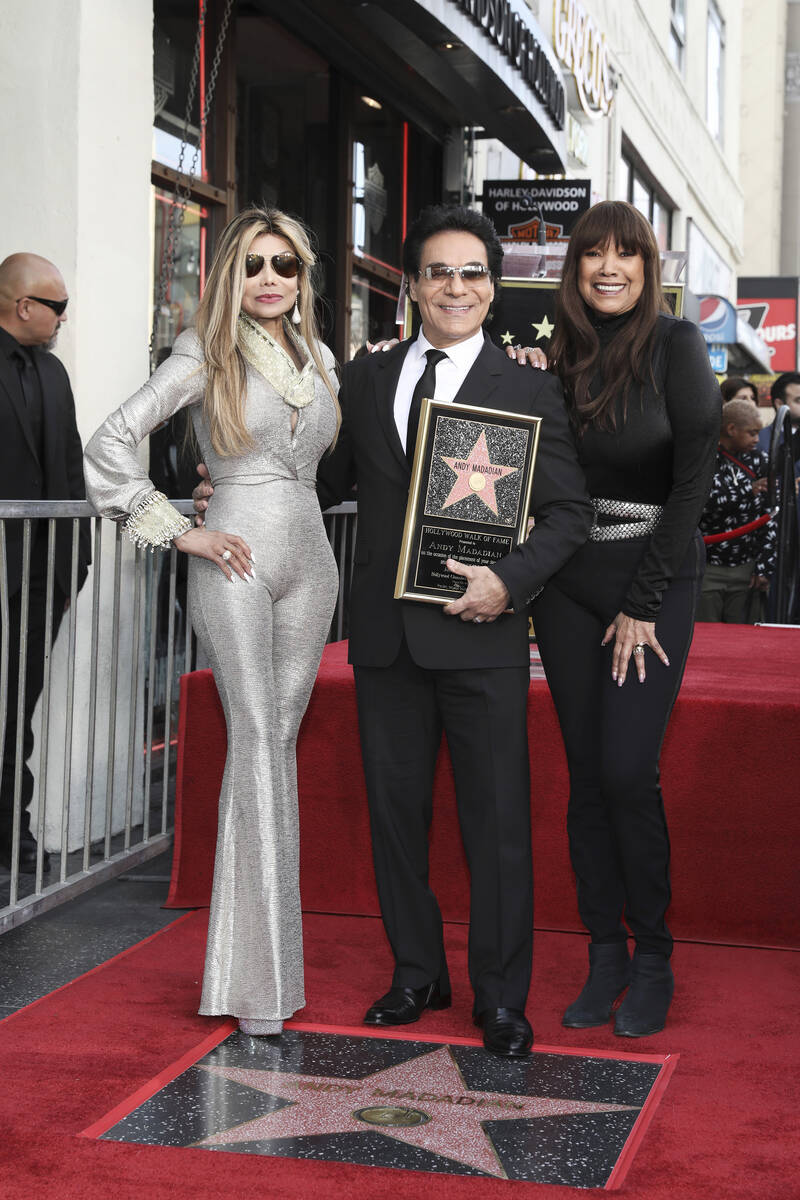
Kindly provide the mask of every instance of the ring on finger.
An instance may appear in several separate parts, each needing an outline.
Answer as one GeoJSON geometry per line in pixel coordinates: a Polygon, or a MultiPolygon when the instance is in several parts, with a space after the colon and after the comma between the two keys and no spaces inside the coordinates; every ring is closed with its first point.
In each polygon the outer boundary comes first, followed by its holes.
{"type": "Polygon", "coordinates": [[[473,622],[473,623],[477,623],[479,624],[483,622],[483,618],[480,616],[476,616],[472,618],[473,622]]]}
{"type": "Polygon", "coordinates": [[[230,561],[232,554],[230,550],[227,549],[223,551],[221,556],[224,561],[230,561]]]}
{"type": "Polygon", "coordinates": [[[633,652],[634,654],[640,656],[644,655],[646,643],[639,643],[634,646],[633,652]]]}

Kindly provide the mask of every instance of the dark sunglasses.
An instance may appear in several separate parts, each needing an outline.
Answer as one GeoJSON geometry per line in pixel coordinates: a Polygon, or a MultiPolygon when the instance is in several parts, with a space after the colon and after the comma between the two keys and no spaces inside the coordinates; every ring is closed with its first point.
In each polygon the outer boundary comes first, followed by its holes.
{"type": "MultiPolygon", "coordinates": [[[[272,256],[269,260],[273,269],[277,275],[283,278],[293,278],[297,276],[302,264],[300,259],[293,252],[284,252],[272,256]]],[[[265,264],[265,256],[258,254],[247,254],[245,262],[245,270],[247,278],[253,278],[261,272],[265,264]]]]}
{"type": "Polygon", "coordinates": [[[32,300],[51,309],[56,315],[61,316],[66,309],[68,303],[68,299],[60,300],[56,300],[32,296],[22,296],[18,301],[24,299],[32,300]]]}

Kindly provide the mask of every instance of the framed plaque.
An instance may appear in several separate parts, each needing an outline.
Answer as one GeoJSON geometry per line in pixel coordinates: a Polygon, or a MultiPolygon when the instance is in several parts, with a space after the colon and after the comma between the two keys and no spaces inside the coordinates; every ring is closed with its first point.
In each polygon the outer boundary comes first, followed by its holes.
{"type": "Polygon", "coordinates": [[[541,418],[495,410],[423,399],[394,597],[446,605],[466,590],[467,579],[451,574],[444,565],[449,556],[467,565],[490,566],[527,538],[533,477],[541,418]]]}

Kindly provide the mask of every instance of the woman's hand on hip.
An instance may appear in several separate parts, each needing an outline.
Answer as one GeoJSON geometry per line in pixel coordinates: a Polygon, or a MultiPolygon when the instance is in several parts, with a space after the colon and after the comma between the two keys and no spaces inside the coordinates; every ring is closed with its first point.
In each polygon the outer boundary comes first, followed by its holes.
{"type": "Polygon", "coordinates": [[[655,623],[636,619],[619,612],[606,630],[602,642],[603,647],[615,638],[612,660],[612,678],[620,687],[624,683],[631,657],[633,657],[639,681],[643,683],[646,677],[646,668],[645,659],[648,650],[656,654],[665,666],[669,666],[669,659],[655,636],[655,623]]]}
{"type": "Polygon", "coordinates": [[[183,552],[207,559],[217,565],[230,581],[234,582],[237,576],[250,583],[255,577],[252,552],[246,542],[239,536],[219,531],[196,527],[187,531],[174,539],[175,546],[183,552]]]}

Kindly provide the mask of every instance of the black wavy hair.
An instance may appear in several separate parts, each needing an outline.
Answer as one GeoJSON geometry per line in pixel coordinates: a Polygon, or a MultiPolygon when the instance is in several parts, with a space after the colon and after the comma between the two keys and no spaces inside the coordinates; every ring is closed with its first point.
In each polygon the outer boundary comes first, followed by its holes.
{"type": "Polygon", "coordinates": [[[779,407],[785,400],[787,386],[800,384],[800,373],[794,372],[787,372],[780,375],[773,383],[771,387],[771,397],[774,407],[779,407]]]}
{"type": "Polygon", "coordinates": [[[470,233],[482,241],[486,249],[488,266],[493,282],[498,285],[502,274],[503,248],[492,221],[486,216],[476,210],[456,205],[432,205],[423,209],[409,228],[403,246],[402,263],[404,272],[407,278],[418,276],[420,272],[422,248],[427,239],[441,232],[451,231],[470,233]]]}

